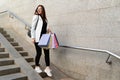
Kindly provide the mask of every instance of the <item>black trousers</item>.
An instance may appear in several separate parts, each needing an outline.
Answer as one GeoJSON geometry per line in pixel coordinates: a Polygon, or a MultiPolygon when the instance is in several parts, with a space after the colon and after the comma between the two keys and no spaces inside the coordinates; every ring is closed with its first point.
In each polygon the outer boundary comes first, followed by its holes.
{"type": "MultiPolygon", "coordinates": [[[[38,45],[38,43],[34,43],[36,50],[35,63],[36,66],[39,66],[39,63],[42,52],[42,47],[41,49],[38,45]]],[[[50,66],[50,62],[49,49],[43,49],[44,51],[45,56],[45,60],[46,66],[50,66]]]]}

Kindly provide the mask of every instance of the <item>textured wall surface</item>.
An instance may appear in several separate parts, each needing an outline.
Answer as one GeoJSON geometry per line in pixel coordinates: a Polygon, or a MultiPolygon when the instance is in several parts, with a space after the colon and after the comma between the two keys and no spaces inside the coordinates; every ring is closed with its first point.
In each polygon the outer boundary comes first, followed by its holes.
{"type": "MultiPolygon", "coordinates": [[[[120,49],[119,51],[120,45],[120,0],[63,0],[33,0],[27,0],[23,1],[19,0],[0,0],[0,11],[2,11],[8,9],[15,13],[17,15],[30,24],[31,24],[32,17],[35,9],[38,4],[42,4],[45,6],[47,15],[49,22],[50,28],[51,26],[52,32],[56,33],[60,44],[62,45],[77,46],[92,48],[105,49],[120,55],[120,49]]],[[[59,49],[51,50],[51,59],[52,63],[53,63],[64,71],[71,76],[79,80],[120,80],[120,71],[119,66],[120,60],[116,59],[117,58],[112,57],[113,62],[112,66],[109,65],[105,63],[106,58],[107,59],[108,55],[102,52],[98,52],[81,50],[77,50],[61,48],[57,48],[59,49]]],[[[0,25],[9,28],[13,27],[12,28],[16,30],[16,32],[20,34],[27,40],[29,40],[26,35],[26,32],[24,28],[26,26],[18,21],[19,20],[9,18],[7,13],[3,15],[0,15],[0,25]],[[7,22],[6,24],[6,20],[8,20],[7,22]]]]}

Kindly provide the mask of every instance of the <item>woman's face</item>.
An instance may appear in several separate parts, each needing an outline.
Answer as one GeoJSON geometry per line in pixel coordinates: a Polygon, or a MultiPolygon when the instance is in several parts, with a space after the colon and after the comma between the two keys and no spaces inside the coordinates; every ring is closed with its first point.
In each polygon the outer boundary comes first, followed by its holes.
{"type": "Polygon", "coordinates": [[[42,14],[42,7],[40,5],[37,10],[38,14],[42,14]]]}

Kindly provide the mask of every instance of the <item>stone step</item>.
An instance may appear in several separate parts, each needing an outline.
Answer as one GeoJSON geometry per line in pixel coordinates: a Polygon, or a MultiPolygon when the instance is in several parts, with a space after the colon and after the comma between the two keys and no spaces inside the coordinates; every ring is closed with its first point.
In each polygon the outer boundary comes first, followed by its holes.
{"type": "MultiPolygon", "coordinates": [[[[52,78],[54,78],[54,80],[73,80],[75,79],[70,78],[63,72],[53,64],[51,62],[51,67],[53,75],[52,78]]],[[[45,68],[45,65],[44,66],[45,68]]]]}
{"type": "Polygon", "coordinates": [[[28,57],[24,57],[27,62],[34,62],[34,59],[32,57],[26,56],[28,57]]]}
{"type": "Polygon", "coordinates": [[[75,79],[67,78],[64,78],[62,79],[59,80],[73,80],[75,79]]]}
{"type": "Polygon", "coordinates": [[[3,28],[0,28],[0,32],[4,30],[3,28]]]}
{"type": "Polygon", "coordinates": [[[35,67],[35,62],[31,62],[29,63],[34,69],[35,67]]]}
{"type": "MultiPolygon", "coordinates": [[[[40,76],[45,80],[73,80],[75,79],[69,78],[68,77],[64,75],[64,73],[54,67],[53,69],[53,65],[51,66],[53,71],[52,70],[53,76],[51,77],[45,77],[46,75],[45,74],[41,74],[39,73],[40,76]],[[54,69],[55,69],[55,70],[54,71],[54,69]]],[[[29,63],[34,69],[35,67],[35,62],[31,62],[29,63]]],[[[44,71],[45,67],[44,68],[42,64],[41,68],[43,72],[44,71]]]]}
{"type": "MultiPolygon", "coordinates": [[[[54,64],[51,64],[52,74],[53,72],[53,77],[52,78],[48,77],[44,77],[44,75],[38,74],[41,75],[41,78],[42,76],[44,80],[75,80],[73,79],[68,77],[61,71],[54,66],[52,65],[54,64]]],[[[34,69],[35,67],[35,62],[31,62],[29,63],[34,69]]],[[[43,64],[41,67],[41,68],[44,72],[45,67],[44,69],[45,65],[43,68],[43,64]]]]}
{"type": "Polygon", "coordinates": [[[12,38],[10,36],[11,35],[7,34],[5,35],[9,35],[8,37],[6,36],[6,37],[3,35],[5,38],[12,38]]]}
{"type": "MultiPolygon", "coordinates": [[[[54,80],[50,78],[51,77],[45,78],[48,76],[44,73],[40,73],[38,74],[45,80],[54,80]]],[[[29,64],[31,65],[34,70],[35,68],[35,62],[30,62],[29,64]]],[[[40,68],[41,68],[43,72],[44,72],[45,67],[44,69],[42,65],[40,68]]]]}
{"type": "Polygon", "coordinates": [[[18,46],[20,45],[16,42],[9,42],[13,45],[11,46],[18,46]]]}
{"type": "Polygon", "coordinates": [[[3,58],[1,59],[0,60],[0,66],[10,65],[14,64],[14,60],[9,58],[3,58]]]}
{"type": "Polygon", "coordinates": [[[7,32],[3,30],[4,31],[0,31],[4,36],[5,34],[6,36],[7,32]]]}
{"type": "Polygon", "coordinates": [[[10,37],[10,35],[8,34],[4,34],[4,37],[10,37]]]}
{"type": "Polygon", "coordinates": [[[18,51],[23,51],[23,47],[19,46],[15,46],[15,49],[18,51]]]}
{"type": "Polygon", "coordinates": [[[1,48],[1,44],[0,42],[0,46],[1,48]]]}
{"type": "Polygon", "coordinates": [[[15,65],[9,65],[5,66],[1,66],[0,69],[0,76],[5,75],[7,75],[15,73],[19,73],[20,71],[20,67],[19,67],[15,65]]]}
{"type": "Polygon", "coordinates": [[[1,52],[5,52],[5,48],[2,48],[1,46],[0,51],[1,52]]]}
{"type": "Polygon", "coordinates": [[[14,74],[7,75],[3,76],[0,76],[0,80],[28,80],[28,78],[25,74],[21,73],[16,73],[14,74]]]}
{"type": "Polygon", "coordinates": [[[7,52],[0,52],[0,58],[8,58],[9,57],[9,53],[7,52]]]}
{"type": "MultiPolygon", "coordinates": [[[[53,76],[54,77],[49,78],[51,77],[43,77],[44,80],[75,80],[64,75],[64,73],[60,71],[60,70],[55,67],[54,68],[52,64],[51,63],[51,67],[53,71],[52,70],[53,76]]],[[[35,62],[31,62],[29,63],[34,69],[35,67],[35,62]]],[[[44,71],[43,65],[42,67],[41,65],[41,69],[44,71]]],[[[41,75],[40,73],[39,75],[41,75]]],[[[43,74],[42,76],[44,76],[43,74]]]]}
{"type": "Polygon", "coordinates": [[[28,52],[24,51],[18,51],[21,55],[22,56],[28,56],[28,52]]]}
{"type": "Polygon", "coordinates": [[[14,42],[14,39],[9,37],[5,38],[10,42],[14,42]]]}
{"type": "Polygon", "coordinates": [[[44,80],[54,80],[54,79],[47,77],[45,77],[44,80]]]}
{"type": "MultiPolygon", "coordinates": [[[[48,77],[46,73],[44,73],[44,69],[46,69],[42,67],[44,66],[40,66],[40,68],[41,68],[43,72],[41,73],[37,73],[45,80],[54,80],[50,78],[51,77],[47,78],[45,77],[48,77]]],[[[35,62],[31,62],[29,63],[33,68],[34,70],[35,68],[35,62]]]]}

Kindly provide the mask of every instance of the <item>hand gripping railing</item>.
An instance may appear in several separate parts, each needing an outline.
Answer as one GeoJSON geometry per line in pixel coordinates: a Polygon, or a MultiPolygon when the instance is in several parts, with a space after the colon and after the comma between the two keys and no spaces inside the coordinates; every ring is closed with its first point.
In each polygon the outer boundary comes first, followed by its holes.
{"type": "MultiPolygon", "coordinates": [[[[106,63],[111,64],[112,62],[110,59],[111,56],[113,56],[119,59],[120,59],[120,56],[116,55],[116,54],[106,50],[96,49],[90,48],[78,47],[70,46],[60,45],[60,47],[69,48],[75,49],[86,50],[97,51],[104,52],[108,54],[108,59],[107,57],[106,63]]],[[[17,16],[17,15],[12,12],[8,10],[0,12],[0,14],[2,14],[8,12],[10,17],[13,18],[15,17],[17,19],[25,25],[25,29],[27,30],[30,29],[31,25],[30,27],[30,24],[29,24],[21,18],[17,16]]]]}
{"type": "Polygon", "coordinates": [[[17,15],[12,12],[8,10],[7,10],[0,12],[0,14],[7,13],[9,14],[9,17],[18,19],[18,20],[24,24],[25,26],[26,31],[27,30],[31,28],[30,24],[29,24],[21,18],[17,16],[17,15]]]}
{"type": "Polygon", "coordinates": [[[103,52],[108,54],[108,59],[107,57],[106,63],[111,64],[112,64],[112,61],[110,59],[111,56],[113,56],[119,59],[120,59],[120,56],[116,55],[116,54],[106,50],[96,49],[90,48],[78,47],[72,46],[68,46],[60,45],[60,47],[69,48],[74,49],[85,50],[96,51],[103,52]]]}

